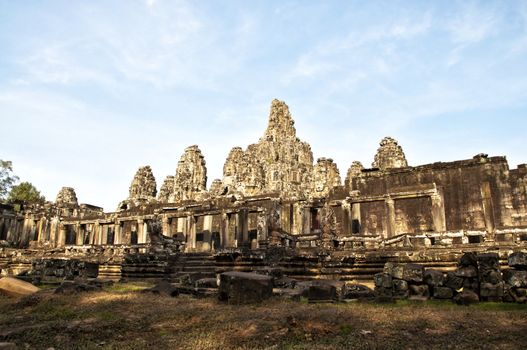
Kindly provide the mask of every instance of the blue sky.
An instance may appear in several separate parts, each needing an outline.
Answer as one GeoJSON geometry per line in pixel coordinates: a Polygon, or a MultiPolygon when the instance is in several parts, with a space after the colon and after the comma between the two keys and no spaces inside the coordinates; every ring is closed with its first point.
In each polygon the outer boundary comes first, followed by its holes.
{"type": "Polygon", "coordinates": [[[150,164],[159,187],[166,175],[173,175],[184,148],[198,143],[207,161],[209,183],[221,177],[224,160],[232,147],[256,142],[264,131],[272,98],[285,99],[295,119],[298,136],[311,144],[315,157],[332,157],[337,163],[343,178],[353,159],[369,167],[382,136],[393,136],[402,145],[410,165],[471,158],[474,154],[507,155],[511,169],[527,161],[527,2],[523,1],[269,1],[0,1],[0,159],[13,160],[15,173],[24,181],[30,181],[52,201],[62,185],[75,187],[80,202],[100,205],[110,212],[124,198],[137,167],[150,164]]]}

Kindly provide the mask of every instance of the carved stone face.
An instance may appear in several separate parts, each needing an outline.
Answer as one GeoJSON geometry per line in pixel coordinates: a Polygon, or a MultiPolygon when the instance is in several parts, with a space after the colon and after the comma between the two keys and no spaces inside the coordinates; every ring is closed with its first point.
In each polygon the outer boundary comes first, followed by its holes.
{"type": "Polygon", "coordinates": [[[367,221],[367,226],[370,232],[375,233],[378,226],[378,220],[376,215],[374,214],[370,214],[367,221]]]}

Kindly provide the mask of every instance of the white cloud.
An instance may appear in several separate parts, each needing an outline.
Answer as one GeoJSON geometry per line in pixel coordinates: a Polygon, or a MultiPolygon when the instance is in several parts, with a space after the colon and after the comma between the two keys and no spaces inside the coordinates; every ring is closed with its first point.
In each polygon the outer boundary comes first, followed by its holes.
{"type": "Polygon", "coordinates": [[[498,10],[494,8],[488,9],[483,8],[472,3],[470,3],[465,5],[457,16],[446,22],[446,30],[449,32],[454,43],[466,45],[466,44],[477,43],[494,34],[498,26],[500,19],[500,14],[498,10]]]}

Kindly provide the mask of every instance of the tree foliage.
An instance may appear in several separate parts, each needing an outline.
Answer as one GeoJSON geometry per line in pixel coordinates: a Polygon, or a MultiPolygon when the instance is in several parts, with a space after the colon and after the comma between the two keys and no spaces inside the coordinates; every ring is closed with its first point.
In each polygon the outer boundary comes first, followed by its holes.
{"type": "Polygon", "coordinates": [[[23,182],[18,185],[12,187],[6,202],[13,204],[24,204],[45,203],[45,197],[41,195],[39,191],[29,182],[23,182]]]}
{"type": "Polygon", "coordinates": [[[3,201],[13,185],[18,180],[17,176],[13,175],[12,165],[12,161],[5,161],[0,159],[0,201],[3,201]]]}

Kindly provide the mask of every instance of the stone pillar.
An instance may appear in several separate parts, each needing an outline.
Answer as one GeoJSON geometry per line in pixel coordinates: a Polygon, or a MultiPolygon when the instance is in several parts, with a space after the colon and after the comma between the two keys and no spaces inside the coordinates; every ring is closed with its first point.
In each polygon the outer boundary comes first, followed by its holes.
{"type": "Polygon", "coordinates": [[[122,240],[121,233],[122,235],[121,228],[119,221],[116,221],[115,225],[114,223],[114,244],[122,244],[122,240]]]}
{"type": "Polygon", "coordinates": [[[357,230],[356,234],[360,233],[362,229],[360,229],[362,224],[361,219],[361,213],[360,202],[356,202],[358,203],[352,203],[351,206],[351,231],[353,234],[354,230],[354,225],[357,225],[356,230],[357,228],[357,230]]]}
{"type": "Polygon", "coordinates": [[[75,244],[78,245],[82,245],[83,243],[83,232],[81,232],[81,227],[80,223],[76,223],[75,226],[76,240],[75,244]]]}
{"type": "Polygon", "coordinates": [[[251,243],[249,242],[248,233],[248,214],[247,210],[243,209],[238,213],[238,216],[239,220],[238,225],[240,232],[239,236],[240,238],[240,242],[239,240],[238,245],[243,244],[243,245],[251,243]]]}
{"type": "Polygon", "coordinates": [[[432,208],[432,218],[434,227],[434,231],[439,232],[444,232],[447,230],[446,225],[446,219],[445,215],[444,202],[441,194],[437,193],[431,196],[432,208]]]}
{"type": "Polygon", "coordinates": [[[392,237],[395,233],[396,222],[395,217],[395,204],[393,199],[388,197],[385,201],[386,205],[387,215],[387,230],[384,238],[388,238],[392,237]]]}
{"type": "MultiPolygon", "coordinates": [[[[494,211],[491,194],[490,183],[488,182],[483,182],[481,185],[482,204],[486,230],[492,237],[495,229],[494,211]]],[[[504,217],[508,217],[505,214],[504,217]]],[[[510,213],[508,216],[510,217],[510,213]]]]}
{"type": "Polygon", "coordinates": [[[100,233],[101,229],[100,222],[98,221],[96,221],[93,227],[93,230],[91,239],[91,243],[94,245],[99,245],[100,243],[100,233]]]}
{"type": "Polygon", "coordinates": [[[66,230],[64,225],[62,223],[60,224],[59,225],[59,233],[57,239],[57,246],[61,247],[65,245],[66,230]]]}
{"type": "Polygon", "coordinates": [[[138,244],[142,244],[146,243],[145,237],[145,224],[143,219],[138,219],[137,222],[137,242],[138,244]]]}
{"type": "Polygon", "coordinates": [[[311,212],[309,207],[304,207],[303,210],[303,230],[302,230],[304,234],[308,234],[311,233],[311,212]]]}
{"type": "Polygon", "coordinates": [[[187,217],[187,233],[188,231],[187,240],[187,247],[193,251],[196,247],[196,222],[195,217],[191,215],[187,217]]]}
{"type": "Polygon", "coordinates": [[[229,219],[227,214],[222,212],[221,216],[220,231],[220,246],[223,247],[228,247],[230,246],[229,233],[228,234],[229,226],[229,219]]]}
{"type": "Polygon", "coordinates": [[[165,215],[162,218],[162,231],[163,235],[170,237],[172,236],[171,231],[171,227],[169,218],[165,215]]]}

